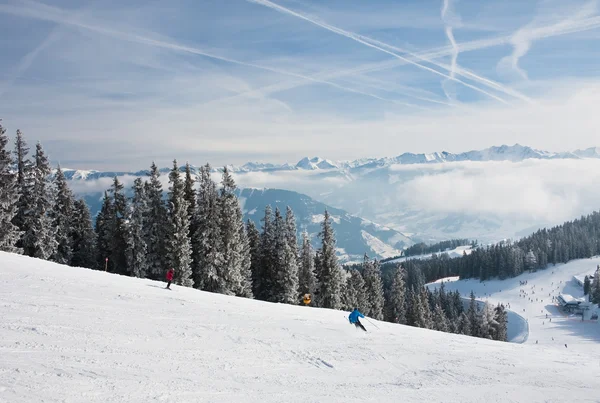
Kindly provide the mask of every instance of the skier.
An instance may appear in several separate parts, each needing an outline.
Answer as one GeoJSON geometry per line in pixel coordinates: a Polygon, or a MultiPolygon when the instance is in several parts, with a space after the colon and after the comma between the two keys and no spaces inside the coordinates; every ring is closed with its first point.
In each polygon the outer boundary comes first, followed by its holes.
{"type": "Polygon", "coordinates": [[[357,328],[359,327],[366,332],[365,328],[362,324],[359,319],[359,317],[364,318],[364,315],[357,309],[359,308],[354,308],[354,310],[350,313],[349,318],[349,323],[354,324],[357,328]]]}
{"type": "Polygon", "coordinates": [[[166,275],[166,279],[168,282],[166,289],[169,289],[170,291],[170,286],[173,279],[174,274],[174,270],[175,269],[171,268],[167,271],[166,275]]]}

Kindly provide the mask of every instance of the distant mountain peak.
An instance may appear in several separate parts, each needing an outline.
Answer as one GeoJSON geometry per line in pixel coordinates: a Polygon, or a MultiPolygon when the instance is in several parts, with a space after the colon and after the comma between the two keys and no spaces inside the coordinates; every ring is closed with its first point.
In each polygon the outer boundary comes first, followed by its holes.
{"type": "Polygon", "coordinates": [[[298,169],[311,170],[315,170],[319,169],[323,170],[330,169],[334,169],[339,167],[339,165],[331,160],[323,159],[319,157],[315,157],[311,158],[305,157],[298,162],[295,167],[298,169]]]}

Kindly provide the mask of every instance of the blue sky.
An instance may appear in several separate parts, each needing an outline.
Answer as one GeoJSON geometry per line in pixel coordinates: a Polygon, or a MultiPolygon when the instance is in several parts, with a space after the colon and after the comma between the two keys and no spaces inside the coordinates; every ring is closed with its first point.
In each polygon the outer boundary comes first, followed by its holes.
{"type": "Polygon", "coordinates": [[[0,0],[0,23],[3,33],[0,43],[0,117],[11,132],[21,127],[31,144],[40,139],[54,161],[68,167],[103,169],[139,169],[153,160],[166,167],[173,158],[198,164],[242,163],[251,160],[276,162],[293,161],[310,154],[335,159],[390,156],[405,152],[458,151],[516,142],[555,152],[599,145],[598,126],[600,39],[600,5],[598,1],[542,0],[437,1],[347,0],[339,1],[278,0],[64,1],[0,0]]]}

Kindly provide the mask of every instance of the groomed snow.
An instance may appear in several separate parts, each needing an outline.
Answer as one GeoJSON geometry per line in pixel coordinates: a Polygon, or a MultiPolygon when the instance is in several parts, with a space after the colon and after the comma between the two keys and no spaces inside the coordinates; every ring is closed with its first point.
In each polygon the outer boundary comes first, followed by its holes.
{"type": "MultiPolygon", "coordinates": [[[[518,277],[504,280],[494,280],[482,282],[476,279],[458,281],[454,278],[449,278],[445,283],[446,290],[451,291],[458,290],[464,298],[469,296],[472,289],[478,299],[493,304],[502,303],[506,306],[510,305],[510,310],[524,318],[528,323],[528,336],[524,343],[531,344],[536,348],[555,347],[565,349],[565,343],[569,351],[577,351],[585,354],[595,350],[600,350],[600,321],[581,321],[581,316],[566,315],[559,310],[557,304],[552,297],[556,297],[560,294],[568,294],[577,298],[583,296],[583,289],[573,280],[573,276],[583,276],[593,274],[600,261],[600,256],[590,259],[575,260],[566,264],[561,264],[533,273],[524,273],[518,277]],[[526,281],[528,285],[519,285],[526,281]]],[[[434,286],[439,287],[438,281],[434,286]]],[[[600,380],[596,381],[600,386],[600,380]]],[[[430,285],[431,290],[435,287],[430,285]]]]}
{"type": "Polygon", "coordinates": [[[364,333],[348,324],[345,313],[338,311],[274,304],[207,293],[175,286],[172,291],[163,289],[164,283],[118,276],[97,271],[69,267],[0,252],[0,402],[28,402],[288,402],[596,402],[600,391],[597,374],[600,355],[597,348],[584,351],[547,344],[523,345],[490,341],[379,322],[364,322],[370,332],[364,333]]]}

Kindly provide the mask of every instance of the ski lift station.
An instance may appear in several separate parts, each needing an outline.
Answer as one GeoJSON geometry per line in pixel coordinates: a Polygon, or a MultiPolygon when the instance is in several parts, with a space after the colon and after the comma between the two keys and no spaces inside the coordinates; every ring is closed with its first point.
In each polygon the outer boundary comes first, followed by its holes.
{"type": "Polygon", "coordinates": [[[564,312],[571,314],[582,315],[584,319],[590,319],[593,313],[591,308],[595,305],[588,301],[586,297],[576,298],[568,294],[560,294],[557,298],[559,304],[564,312]]]}

